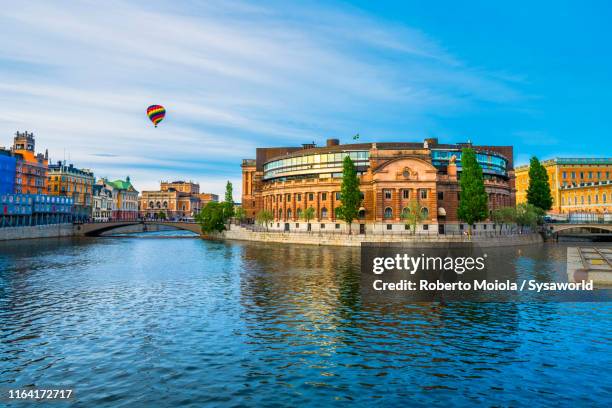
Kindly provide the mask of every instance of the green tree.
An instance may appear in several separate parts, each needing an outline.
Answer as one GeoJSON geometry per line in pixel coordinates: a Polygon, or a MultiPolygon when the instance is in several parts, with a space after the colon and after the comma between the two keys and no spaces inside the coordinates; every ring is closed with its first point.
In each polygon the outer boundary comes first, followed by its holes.
{"type": "Polygon", "coordinates": [[[273,219],[273,215],[270,211],[266,210],[261,210],[261,211],[257,213],[255,218],[257,223],[261,225],[265,226],[267,232],[268,230],[268,225],[273,219]]]}
{"type": "Polygon", "coordinates": [[[544,166],[543,166],[535,156],[530,159],[529,174],[529,185],[527,191],[527,202],[545,211],[551,210],[553,201],[550,189],[548,175],[544,166]]]}
{"type": "Polygon", "coordinates": [[[351,226],[353,220],[357,218],[361,199],[359,187],[359,178],[358,178],[355,166],[351,158],[347,155],[344,159],[343,164],[343,174],[341,188],[341,197],[342,205],[336,209],[336,217],[345,221],[349,226],[349,236],[352,232],[351,226]]]}
{"type": "Polygon", "coordinates": [[[492,218],[495,223],[500,225],[500,233],[501,233],[505,224],[510,224],[516,222],[516,208],[512,207],[502,207],[494,210],[492,214],[492,218]]]}
{"type": "Polygon", "coordinates": [[[416,232],[416,227],[418,223],[422,221],[426,218],[421,210],[420,203],[415,199],[411,199],[408,204],[402,211],[401,218],[405,220],[406,224],[412,231],[413,236],[416,232]]]}
{"type": "Polygon", "coordinates": [[[462,149],[460,183],[461,191],[459,204],[457,213],[459,218],[469,224],[469,231],[471,235],[473,224],[486,219],[488,214],[488,207],[487,205],[488,197],[485,189],[482,169],[478,163],[476,157],[474,150],[470,148],[462,149]]]}
{"type": "Polygon", "coordinates": [[[516,222],[521,228],[521,232],[523,231],[523,227],[528,226],[532,228],[542,223],[543,217],[545,213],[544,210],[529,203],[522,203],[517,205],[516,210],[516,222]]]}
{"type": "Polygon", "coordinates": [[[225,196],[224,205],[225,203],[225,211],[227,212],[228,216],[228,217],[232,217],[234,214],[233,190],[233,186],[231,182],[227,181],[226,185],[225,196]]]}
{"type": "Polygon", "coordinates": [[[226,203],[210,202],[209,201],[196,217],[196,221],[200,224],[203,232],[205,233],[220,232],[226,230],[226,223],[229,217],[227,214],[227,208],[226,203]]]}
{"type": "Polygon", "coordinates": [[[243,221],[246,219],[246,213],[242,206],[238,207],[237,207],[234,212],[234,217],[238,219],[238,220],[242,222],[243,221]]]}
{"type": "Polygon", "coordinates": [[[167,218],[166,213],[162,211],[159,211],[157,215],[157,218],[161,220],[166,220],[167,218]]]}
{"type": "Polygon", "coordinates": [[[303,211],[302,216],[302,217],[307,224],[308,231],[310,231],[311,226],[310,223],[314,218],[315,216],[315,211],[313,207],[308,207],[303,211]]]}

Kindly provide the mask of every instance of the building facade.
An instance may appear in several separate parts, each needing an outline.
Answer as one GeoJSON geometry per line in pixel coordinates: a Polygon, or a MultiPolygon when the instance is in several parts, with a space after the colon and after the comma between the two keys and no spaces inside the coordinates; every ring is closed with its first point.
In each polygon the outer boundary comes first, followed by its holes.
{"type": "Polygon", "coordinates": [[[48,195],[72,197],[73,201],[73,209],[76,221],[85,221],[91,218],[92,214],[93,196],[93,187],[95,182],[94,173],[87,169],[81,169],[74,167],[72,163],[68,165],[62,161],[58,161],[57,164],[51,164],[48,168],[48,195]]]}
{"type": "Polygon", "coordinates": [[[0,227],[11,227],[43,225],[65,223],[73,222],[72,205],[72,198],[33,194],[28,194],[10,193],[10,194],[0,194],[0,227]]]}
{"type": "Polygon", "coordinates": [[[138,192],[131,183],[129,175],[125,180],[120,180],[110,181],[105,178],[98,180],[97,184],[102,186],[111,192],[112,196],[112,204],[111,221],[130,221],[138,219],[138,192]]]}
{"type": "MultiPolygon", "coordinates": [[[[609,206],[610,196],[610,185],[612,169],[612,158],[556,158],[540,162],[547,171],[553,202],[551,214],[568,214],[574,212],[586,212],[599,213],[610,212],[609,206]],[[605,194],[607,202],[602,202],[605,194]]],[[[516,180],[516,197],[517,203],[523,203],[527,201],[527,191],[529,184],[529,164],[515,168],[516,180]]]]}
{"type": "MultiPolygon", "coordinates": [[[[470,143],[456,144],[439,144],[437,139],[427,139],[422,143],[365,143],[340,145],[337,139],[329,139],[325,148],[309,144],[300,147],[257,148],[256,159],[247,159],[242,161],[243,186],[242,205],[251,220],[262,209],[270,211],[274,218],[271,228],[286,230],[343,230],[347,228],[336,216],[337,209],[341,204],[340,192],[343,160],[348,155],[355,164],[360,181],[362,201],[359,211],[359,233],[404,231],[406,227],[402,216],[411,201],[417,201],[424,218],[419,230],[442,233],[462,230],[464,226],[457,217],[457,209],[460,198],[461,149],[470,146],[477,152],[477,159],[483,170],[490,211],[501,206],[515,206],[513,159],[513,148],[509,146],[474,146],[470,143]],[[301,218],[307,207],[314,208],[315,218],[308,227],[301,218]]],[[[486,229],[491,224],[483,222],[480,228],[486,229]]]]}
{"type": "Polygon", "coordinates": [[[160,190],[154,191],[143,191],[139,200],[140,216],[144,218],[153,219],[163,218],[166,219],[176,219],[193,218],[200,211],[199,184],[191,182],[177,181],[173,182],[160,182],[160,190]]]}
{"type": "Polygon", "coordinates": [[[15,192],[16,164],[16,158],[12,154],[10,150],[0,149],[0,194],[10,194],[15,192]]]}
{"type": "Polygon", "coordinates": [[[46,194],[48,190],[48,153],[42,154],[35,154],[35,139],[33,133],[27,132],[16,132],[12,149],[12,153],[16,160],[15,175],[15,193],[22,194],[46,194]]]}
{"type": "Polygon", "coordinates": [[[112,187],[100,184],[95,184],[93,188],[92,218],[94,222],[107,222],[112,220],[113,208],[113,198],[112,187]]]}
{"type": "Polygon", "coordinates": [[[199,193],[200,204],[200,208],[204,208],[203,207],[210,202],[218,202],[220,197],[216,194],[210,193],[201,193],[200,195],[199,193]]]}

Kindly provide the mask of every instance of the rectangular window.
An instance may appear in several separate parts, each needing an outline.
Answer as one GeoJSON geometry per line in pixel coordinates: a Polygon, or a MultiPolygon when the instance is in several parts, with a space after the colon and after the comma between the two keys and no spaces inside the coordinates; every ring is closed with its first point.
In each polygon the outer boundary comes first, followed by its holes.
{"type": "Polygon", "coordinates": [[[324,202],[327,198],[327,193],[321,193],[321,198],[324,202]]]}
{"type": "Polygon", "coordinates": [[[320,224],[320,229],[325,229],[325,224],[320,224]]]}
{"type": "Polygon", "coordinates": [[[406,189],[402,190],[402,197],[405,199],[409,199],[410,197],[410,190],[406,189]]]}
{"type": "Polygon", "coordinates": [[[427,190],[425,189],[421,189],[420,192],[420,198],[423,199],[427,199],[427,190]]]}
{"type": "Polygon", "coordinates": [[[383,191],[385,200],[386,199],[390,199],[392,198],[392,194],[391,190],[387,189],[386,189],[384,190],[383,191]]]}
{"type": "Polygon", "coordinates": [[[576,178],[576,173],[575,172],[571,172],[571,178],[574,179],[576,178]]]}
{"type": "Polygon", "coordinates": [[[429,226],[428,224],[424,224],[423,226],[423,230],[427,231],[429,226]]]}
{"type": "Polygon", "coordinates": [[[338,223],[335,224],[335,229],[340,229],[340,224],[338,223]]]}
{"type": "Polygon", "coordinates": [[[299,223],[296,223],[295,226],[296,229],[299,228],[299,223]]]}
{"type": "Polygon", "coordinates": [[[308,200],[311,201],[314,199],[313,193],[309,193],[308,196],[308,200]]]}
{"type": "Polygon", "coordinates": [[[444,196],[443,192],[438,192],[437,195],[438,200],[442,201],[443,199],[444,201],[444,196]]]}
{"type": "Polygon", "coordinates": [[[286,194],[286,201],[289,202],[291,201],[291,196],[290,194],[286,194]]]}
{"type": "Polygon", "coordinates": [[[391,230],[392,228],[392,224],[387,224],[386,227],[387,230],[391,230]]]}
{"type": "Polygon", "coordinates": [[[336,192],[335,195],[335,199],[337,200],[341,200],[341,192],[336,192]]]}
{"type": "Polygon", "coordinates": [[[593,172],[589,171],[588,176],[589,179],[592,179],[592,173],[593,172]]]}
{"type": "Polygon", "coordinates": [[[299,202],[301,201],[301,194],[297,194],[296,200],[299,202]]]}
{"type": "Polygon", "coordinates": [[[487,229],[487,225],[485,223],[483,226],[484,231],[485,230],[487,229]]]}
{"type": "Polygon", "coordinates": [[[583,179],[584,179],[584,172],[580,172],[580,178],[583,179]]]}
{"type": "Polygon", "coordinates": [[[567,178],[567,174],[564,170],[564,172],[562,172],[562,177],[563,179],[567,178]]]}

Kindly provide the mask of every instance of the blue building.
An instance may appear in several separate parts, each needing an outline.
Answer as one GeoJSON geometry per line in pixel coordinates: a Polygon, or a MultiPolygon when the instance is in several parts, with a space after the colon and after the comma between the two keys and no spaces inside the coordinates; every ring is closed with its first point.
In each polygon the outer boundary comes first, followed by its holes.
{"type": "Polygon", "coordinates": [[[16,170],[16,159],[9,150],[0,149],[0,194],[7,194],[14,193],[16,170]]]}

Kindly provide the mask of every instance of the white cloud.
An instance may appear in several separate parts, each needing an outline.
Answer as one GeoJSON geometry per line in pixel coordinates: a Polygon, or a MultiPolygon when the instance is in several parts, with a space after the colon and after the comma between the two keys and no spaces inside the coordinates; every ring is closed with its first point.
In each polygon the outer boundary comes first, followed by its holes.
{"type": "Polygon", "coordinates": [[[236,200],[239,196],[240,158],[254,156],[255,146],[321,141],[327,136],[351,135],[365,127],[388,134],[400,123],[409,134],[423,130],[429,114],[466,109],[479,101],[504,103],[522,98],[512,87],[515,76],[473,68],[448,53],[442,45],[418,30],[374,19],[356,9],[280,3],[206,2],[123,2],[21,1],[0,9],[0,131],[4,136],[0,144],[10,144],[10,135],[17,129],[35,130],[40,151],[48,147],[53,159],[62,159],[66,149],[75,165],[93,168],[96,174],[116,178],[130,174],[135,183],[151,189],[160,179],[181,178],[194,180],[221,195],[227,178],[235,181],[236,200]],[[156,130],[148,123],[143,110],[151,103],[162,103],[168,110],[166,119],[156,130]]]}

